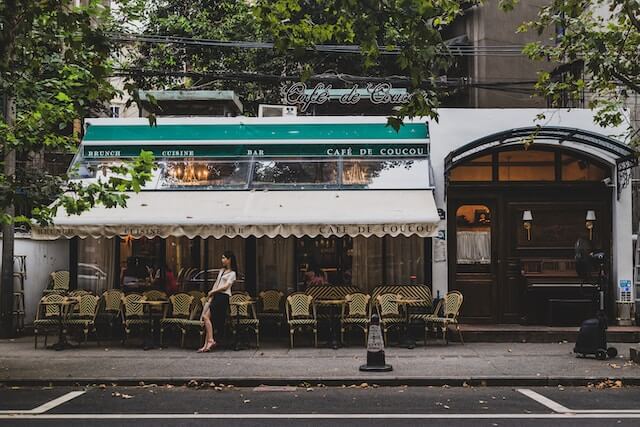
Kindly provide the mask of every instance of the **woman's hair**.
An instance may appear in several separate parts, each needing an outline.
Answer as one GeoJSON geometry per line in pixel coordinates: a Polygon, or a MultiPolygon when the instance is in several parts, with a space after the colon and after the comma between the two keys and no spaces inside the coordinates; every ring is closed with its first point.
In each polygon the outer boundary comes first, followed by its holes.
{"type": "Polygon", "coordinates": [[[230,269],[235,272],[238,273],[236,257],[232,251],[225,251],[223,254],[224,257],[230,260],[230,269]]]}

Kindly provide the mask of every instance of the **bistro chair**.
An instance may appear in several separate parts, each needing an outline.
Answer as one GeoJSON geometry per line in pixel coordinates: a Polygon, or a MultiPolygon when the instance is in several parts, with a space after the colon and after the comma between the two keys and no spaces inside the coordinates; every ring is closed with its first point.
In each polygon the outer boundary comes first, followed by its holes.
{"type": "Polygon", "coordinates": [[[344,342],[344,336],[345,330],[349,327],[355,327],[362,330],[365,338],[365,346],[367,341],[369,318],[370,318],[369,305],[370,296],[364,293],[359,292],[346,295],[345,298],[345,304],[342,305],[342,311],[340,320],[341,328],[341,342],[344,342]]]}
{"type": "MultiPolygon", "coordinates": [[[[87,292],[86,294],[79,296],[78,312],[72,314],[65,322],[65,326],[72,327],[77,326],[82,327],[84,335],[84,342],[86,343],[88,339],[88,335],[91,331],[95,332],[95,325],[99,304],[99,297],[93,295],[87,292]]],[[[98,334],[95,333],[98,346],[100,345],[98,334]]]]}
{"type": "Polygon", "coordinates": [[[204,296],[198,299],[194,299],[191,304],[189,318],[182,321],[180,325],[183,335],[182,340],[182,344],[184,347],[185,336],[192,330],[197,330],[200,336],[200,343],[203,343],[204,329],[204,323],[201,319],[202,311],[208,299],[206,296],[204,296]]]}
{"type": "Polygon", "coordinates": [[[50,277],[49,286],[47,289],[43,290],[43,294],[45,295],[53,293],[60,294],[66,294],[69,290],[69,286],[70,280],[69,271],[64,270],[60,270],[51,273],[50,277]]]}
{"type": "Polygon", "coordinates": [[[236,340],[241,329],[250,330],[254,332],[256,339],[256,347],[259,348],[259,320],[257,317],[255,307],[253,304],[243,305],[235,305],[232,303],[251,300],[251,298],[248,294],[240,293],[236,293],[230,297],[229,306],[230,312],[230,316],[229,320],[231,324],[231,328],[236,340]]]}
{"type": "Polygon", "coordinates": [[[124,295],[120,290],[107,290],[102,295],[99,302],[99,307],[96,322],[100,324],[103,320],[108,326],[108,337],[111,338],[113,330],[113,326],[116,321],[120,321],[122,317],[122,310],[124,295]]]}
{"type": "Polygon", "coordinates": [[[53,331],[57,331],[59,327],[61,318],[60,306],[46,303],[62,302],[65,297],[56,293],[43,296],[38,305],[36,316],[33,324],[34,330],[34,348],[37,348],[38,335],[44,334],[45,338],[45,346],[46,348],[48,332],[53,331]]]}
{"type": "Polygon", "coordinates": [[[444,299],[439,299],[432,313],[414,313],[410,314],[410,319],[423,322],[424,330],[424,342],[426,346],[427,340],[429,331],[430,331],[435,319],[439,317],[442,310],[444,299]]]}
{"type": "Polygon", "coordinates": [[[92,295],[92,292],[91,292],[87,290],[81,289],[79,290],[75,290],[68,293],[68,296],[73,297],[80,297],[84,295],[92,295]]]}
{"type": "Polygon", "coordinates": [[[285,306],[286,312],[287,322],[289,326],[290,344],[290,348],[293,348],[294,344],[294,334],[296,330],[302,329],[309,326],[312,330],[314,335],[314,344],[317,348],[317,323],[316,308],[313,302],[313,297],[305,293],[293,293],[287,297],[285,306]]]}
{"type": "Polygon", "coordinates": [[[450,291],[445,295],[443,305],[443,317],[437,317],[437,310],[436,313],[436,317],[430,319],[430,323],[441,326],[443,337],[444,342],[448,344],[447,331],[449,325],[455,325],[457,331],[462,345],[464,343],[458,321],[459,313],[463,300],[463,295],[458,291],[450,291]]]}
{"type": "Polygon", "coordinates": [[[193,297],[194,301],[199,301],[201,298],[206,297],[206,293],[198,290],[193,290],[186,293],[190,295],[193,297]]]}
{"type": "Polygon", "coordinates": [[[141,300],[144,296],[134,293],[125,296],[123,302],[123,308],[122,312],[125,335],[123,339],[123,344],[125,343],[131,333],[133,326],[140,327],[148,324],[148,320],[144,314],[144,308],[142,304],[137,304],[136,302],[141,300]]]}
{"type": "Polygon", "coordinates": [[[399,307],[398,300],[399,298],[397,294],[390,293],[387,293],[376,296],[376,310],[380,318],[380,321],[384,336],[385,343],[388,341],[388,331],[392,328],[399,329],[405,323],[405,319],[401,314],[399,307]]]}
{"type": "Polygon", "coordinates": [[[163,335],[165,328],[178,327],[181,331],[181,347],[184,347],[185,329],[183,325],[184,322],[190,319],[192,304],[194,297],[186,293],[178,293],[169,297],[171,312],[164,317],[160,322],[160,342],[162,347],[163,341],[163,335]]]}
{"type": "Polygon", "coordinates": [[[258,298],[258,318],[266,320],[274,320],[279,328],[282,324],[284,319],[283,308],[284,295],[281,291],[273,289],[260,291],[258,298]]]}

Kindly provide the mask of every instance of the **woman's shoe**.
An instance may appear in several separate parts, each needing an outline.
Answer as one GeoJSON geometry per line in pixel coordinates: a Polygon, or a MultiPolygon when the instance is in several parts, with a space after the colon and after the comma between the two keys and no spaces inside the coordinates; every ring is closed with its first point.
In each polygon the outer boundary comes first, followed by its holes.
{"type": "Polygon", "coordinates": [[[205,346],[197,351],[198,353],[202,353],[209,352],[217,347],[217,343],[215,342],[208,342],[205,346]]]}

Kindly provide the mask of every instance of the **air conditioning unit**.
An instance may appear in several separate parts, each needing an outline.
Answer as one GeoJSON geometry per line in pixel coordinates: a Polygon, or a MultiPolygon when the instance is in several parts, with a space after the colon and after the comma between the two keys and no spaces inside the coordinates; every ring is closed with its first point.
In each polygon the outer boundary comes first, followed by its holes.
{"type": "Polygon", "coordinates": [[[268,105],[260,104],[258,111],[258,117],[292,117],[297,116],[297,107],[293,106],[281,105],[268,105]]]}

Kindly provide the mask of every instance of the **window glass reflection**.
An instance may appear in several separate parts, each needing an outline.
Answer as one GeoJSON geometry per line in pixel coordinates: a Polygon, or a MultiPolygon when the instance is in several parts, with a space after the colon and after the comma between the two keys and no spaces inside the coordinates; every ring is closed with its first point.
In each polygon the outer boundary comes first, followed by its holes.
{"type": "Polygon", "coordinates": [[[215,186],[227,186],[240,187],[248,185],[248,172],[249,168],[247,162],[236,161],[234,162],[168,162],[163,165],[160,184],[161,187],[169,187],[196,186],[200,187],[215,186]]]}
{"type": "Polygon", "coordinates": [[[349,160],[344,162],[343,175],[343,183],[345,186],[366,188],[371,189],[394,189],[429,188],[429,180],[428,173],[429,169],[428,160],[424,159],[398,159],[396,160],[349,160]]]}
{"type": "Polygon", "coordinates": [[[260,160],[255,163],[252,183],[261,186],[270,184],[289,185],[336,185],[338,182],[338,170],[336,161],[292,160],[260,160]]]}

